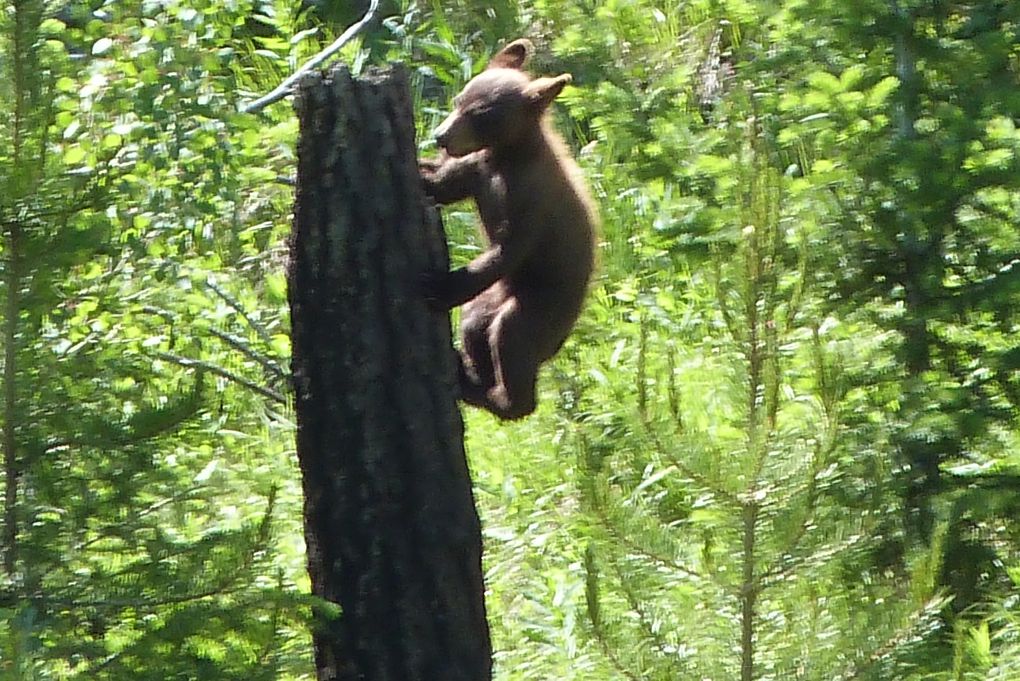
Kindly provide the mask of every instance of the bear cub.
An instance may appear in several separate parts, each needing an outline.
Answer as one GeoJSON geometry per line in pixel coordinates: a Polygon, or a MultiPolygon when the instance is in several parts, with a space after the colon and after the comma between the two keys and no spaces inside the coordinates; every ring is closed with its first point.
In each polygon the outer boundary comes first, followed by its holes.
{"type": "Polygon", "coordinates": [[[551,103],[571,79],[570,75],[533,79],[522,70],[533,49],[529,40],[514,40],[492,58],[485,71],[472,79],[454,100],[455,109],[434,133],[443,154],[437,159],[421,160],[420,167],[426,193],[441,205],[473,197],[489,247],[464,268],[425,277],[425,295],[432,303],[448,309],[462,304],[459,382],[463,401],[484,408],[503,419],[519,419],[533,412],[536,406],[536,380],[539,366],[560,349],[581,311],[594,264],[595,239],[598,217],[579,170],[546,114],[551,103]]]}

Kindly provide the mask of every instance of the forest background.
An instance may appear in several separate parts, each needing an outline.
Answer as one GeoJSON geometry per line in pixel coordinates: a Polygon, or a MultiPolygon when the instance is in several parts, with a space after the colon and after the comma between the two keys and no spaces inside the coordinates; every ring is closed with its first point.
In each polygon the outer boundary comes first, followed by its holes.
{"type": "MultiPolygon", "coordinates": [[[[534,417],[509,425],[467,408],[467,443],[484,530],[486,575],[498,679],[1020,679],[1020,3],[1003,0],[880,0],[456,1],[381,3],[378,20],[340,53],[355,71],[398,60],[411,68],[422,153],[435,151],[428,135],[459,89],[503,42],[526,35],[537,45],[534,72],[574,74],[556,109],[556,123],[576,152],[604,216],[599,272],[579,328],[540,378],[541,408],[534,417]]],[[[250,115],[239,109],[271,89],[365,12],[367,2],[14,0],[0,14],[0,172],[3,507],[0,594],[0,679],[309,679],[312,673],[299,475],[295,464],[285,277],[297,127],[287,101],[250,115]]],[[[481,248],[470,204],[445,212],[453,259],[463,263],[481,248]]]]}

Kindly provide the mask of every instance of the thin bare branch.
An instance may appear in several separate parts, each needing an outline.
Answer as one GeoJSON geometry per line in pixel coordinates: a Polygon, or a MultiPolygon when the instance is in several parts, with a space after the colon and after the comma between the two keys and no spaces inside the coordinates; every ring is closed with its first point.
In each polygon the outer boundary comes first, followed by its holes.
{"type": "Polygon", "coordinates": [[[206,285],[218,296],[238,313],[245,321],[260,337],[268,346],[272,347],[272,339],[269,333],[262,325],[255,322],[245,310],[239,301],[230,294],[221,288],[210,278],[206,280],[206,285]]]}
{"type": "Polygon", "coordinates": [[[286,404],[287,400],[285,396],[278,392],[260,385],[219,366],[209,362],[188,358],[165,352],[158,352],[154,354],[161,359],[172,362],[184,367],[202,369],[236,383],[280,404],[286,404]]]}
{"type": "Polygon", "coordinates": [[[242,108],[242,112],[247,113],[258,112],[267,106],[284,98],[291,93],[292,89],[299,79],[306,73],[317,67],[337,52],[357,35],[373,20],[379,4],[378,0],[372,0],[370,6],[361,20],[351,26],[335,41],[329,46],[304,63],[300,68],[269,93],[242,108]]]}
{"type": "Polygon", "coordinates": [[[271,357],[252,348],[244,339],[231,334],[226,333],[210,327],[209,333],[256,362],[275,377],[284,380],[290,379],[288,373],[271,357]]]}

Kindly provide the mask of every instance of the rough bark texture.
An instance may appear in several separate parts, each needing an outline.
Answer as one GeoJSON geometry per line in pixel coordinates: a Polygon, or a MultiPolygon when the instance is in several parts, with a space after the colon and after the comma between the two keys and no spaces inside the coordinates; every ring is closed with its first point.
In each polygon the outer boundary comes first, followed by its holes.
{"type": "Polygon", "coordinates": [[[318,679],[385,681],[483,681],[491,678],[491,653],[483,597],[480,530],[463,449],[463,425],[456,403],[455,363],[447,314],[428,309],[418,286],[421,272],[447,268],[446,244],[437,214],[423,195],[417,167],[412,110],[405,71],[398,69],[354,79],[341,67],[327,77],[315,73],[302,80],[296,102],[300,123],[296,206],[289,278],[298,427],[297,450],[303,477],[308,564],[314,593],[341,606],[339,618],[322,618],[313,635],[318,679]]]}

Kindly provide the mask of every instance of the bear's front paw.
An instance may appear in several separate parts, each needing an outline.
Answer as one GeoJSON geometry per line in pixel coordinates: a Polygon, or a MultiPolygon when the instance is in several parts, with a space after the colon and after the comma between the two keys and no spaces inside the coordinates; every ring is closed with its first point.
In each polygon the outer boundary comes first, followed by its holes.
{"type": "Polygon", "coordinates": [[[424,177],[434,175],[442,164],[442,158],[436,156],[435,158],[419,159],[418,164],[420,174],[424,177]]]}
{"type": "Polygon", "coordinates": [[[424,298],[429,305],[437,309],[447,310],[460,304],[464,296],[464,292],[469,283],[469,275],[463,268],[448,272],[428,272],[421,275],[420,282],[424,298]]]}
{"type": "Polygon", "coordinates": [[[441,164],[441,159],[437,158],[433,159],[420,159],[418,163],[419,172],[424,190],[426,195],[432,198],[436,196],[439,181],[438,175],[441,164]]]}
{"type": "Polygon", "coordinates": [[[433,187],[438,181],[438,175],[443,164],[443,157],[436,157],[438,158],[419,159],[418,164],[419,173],[426,188],[427,189],[433,187]]]}

